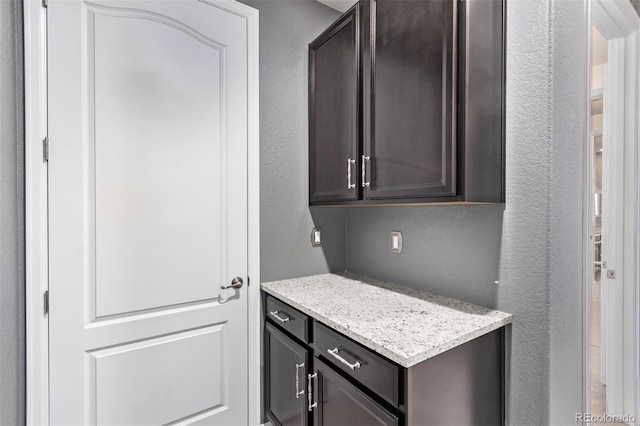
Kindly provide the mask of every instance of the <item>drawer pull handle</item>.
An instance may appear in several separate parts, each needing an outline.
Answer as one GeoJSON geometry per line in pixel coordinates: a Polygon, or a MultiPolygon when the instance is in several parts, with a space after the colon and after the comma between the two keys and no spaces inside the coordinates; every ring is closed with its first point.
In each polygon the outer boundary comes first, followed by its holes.
{"type": "Polygon", "coordinates": [[[340,348],[336,347],[332,349],[327,349],[327,352],[340,362],[348,367],[352,370],[356,369],[361,368],[361,364],[359,360],[354,363],[350,363],[345,359],[342,356],[338,355],[339,349],[340,348]]]}
{"type": "Polygon", "coordinates": [[[284,317],[279,316],[279,311],[277,310],[275,311],[270,311],[270,315],[279,321],[283,323],[290,321],[290,318],[288,317],[284,317]]]}
{"type": "Polygon", "coordinates": [[[305,392],[304,387],[301,391],[299,388],[300,383],[299,378],[299,369],[304,367],[305,365],[304,363],[298,364],[296,363],[295,367],[296,373],[295,381],[296,387],[296,399],[299,399],[301,394],[302,396],[305,392]]]}
{"type": "Polygon", "coordinates": [[[307,391],[308,399],[308,410],[310,413],[313,409],[313,408],[317,407],[317,400],[315,403],[313,400],[313,386],[312,382],[315,377],[317,381],[318,374],[314,372],[313,376],[312,374],[308,374],[308,393],[307,391]]]}

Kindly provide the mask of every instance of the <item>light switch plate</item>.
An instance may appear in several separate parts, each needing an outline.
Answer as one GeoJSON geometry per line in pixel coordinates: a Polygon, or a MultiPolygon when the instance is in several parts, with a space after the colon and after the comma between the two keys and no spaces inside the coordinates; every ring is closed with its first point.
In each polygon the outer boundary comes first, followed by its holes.
{"type": "Polygon", "coordinates": [[[313,247],[318,247],[322,246],[322,228],[320,227],[316,227],[312,229],[311,236],[311,242],[313,247]]]}
{"type": "Polygon", "coordinates": [[[392,253],[396,253],[398,254],[402,253],[403,244],[402,235],[401,231],[391,231],[390,236],[389,242],[390,244],[390,250],[392,253]]]}

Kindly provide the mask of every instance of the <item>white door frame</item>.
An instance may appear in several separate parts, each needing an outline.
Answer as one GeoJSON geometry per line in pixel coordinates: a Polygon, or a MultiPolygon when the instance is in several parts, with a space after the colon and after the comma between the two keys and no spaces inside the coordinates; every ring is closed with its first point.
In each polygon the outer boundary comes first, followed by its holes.
{"type": "MultiPolygon", "coordinates": [[[[640,240],[638,221],[640,190],[638,169],[640,148],[637,120],[640,116],[640,85],[637,80],[640,67],[640,19],[628,0],[590,0],[589,35],[592,21],[609,41],[610,58],[608,64],[608,75],[618,77],[609,81],[612,90],[620,99],[615,104],[608,102],[608,134],[623,142],[607,146],[608,154],[619,159],[619,180],[624,180],[624,186],[618,189],[618,199],[623,199],[622,212],[618,216],[624,219],[615,225],[618,235],[623,235],[617,255],[620,262],[609,269],[617,269],[616,281],[621,284],[614,289],[616,309],[610,310],[619,315],[609,316],[619,324],[619,332],[606,338],[615,346],[623,348],[619,360],[619,368],[614,369],[612,377],[607,377],[607,382],[617,381],[620,386],[608,386],[607,392],[615,392],[622,404],[610,408],[609,414],[618,415],[630,414],[636,417],[636,424],[640,424],[639,414],[640,358],[638,347],[640,340],[640,283],[639,279],[640,261],[638,248],[640,240]]],[[[584,405],[589,412],[589,308],[593,261],[592,246],[588,234],[585,241],[584,326],[584,370],[585,398],[584,405]]],[[[584,195],[584,229],[589,229],[593,205],[591,185],[586,184],[584,195]]],[[[591,175],[592,163],[591,150],[585,148],[585,170],[591,175]]],[[[591,85],[589,80],[589,94],[591,85]]]]}
{"type": "MultiPolygon", "coordinates": [[[[49,423],[48,320],[43,310],[45,292],[48,288],[48,277],[47,164],[43,158],[43,140],[47,134],[47,61],[46,38],[47,16],[41,0],[24,0],[25,94],[25,206],[26,248],[26,423],[32,425],[45,425],[49,423]]],[[[259,193],[259,17],[257,10],[232,0],[203,0],[245,19],[247,23],[248,79],[248,272],[249,279],[248,293],[248,359],[249,395],[248,408],[250,425],[261,425],[260,356],[260,320],[261,316],[260,299],[260,226],[259,193]]]]}

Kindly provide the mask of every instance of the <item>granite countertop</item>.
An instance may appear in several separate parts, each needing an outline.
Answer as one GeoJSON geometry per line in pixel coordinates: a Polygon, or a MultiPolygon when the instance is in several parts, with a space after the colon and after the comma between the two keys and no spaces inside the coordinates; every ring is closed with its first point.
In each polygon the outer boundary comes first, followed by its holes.
{"type": "Polygon", "coordinates": [[[405,367],[410,367],[439,354],[511,323],[512,318],[510,314],[449,298],[351,273],[327,274],[263,283],[261,289],[328,326],[405,367]]]}

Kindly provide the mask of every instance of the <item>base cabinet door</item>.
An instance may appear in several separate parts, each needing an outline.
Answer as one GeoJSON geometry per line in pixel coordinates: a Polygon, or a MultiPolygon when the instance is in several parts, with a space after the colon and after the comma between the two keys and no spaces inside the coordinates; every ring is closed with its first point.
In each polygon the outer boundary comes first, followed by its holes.
{"type": "Polygon", "coordinates": [[[379,426],[399,426],[399,420],[398,416],[390,412],[373,400],[319,359],[314,357],[315,373],[309,377],[312,385],[310,387],[314,393],[310,399],[313,406],[314,426],[351,426],[356,425],[379,426]]]}
{"type": "Polygon", "coordinates": [[[266,322],[265,337],[265,388],[266,392],[265,396],[266,412],[272,424],[276,426],[307,426],[309,422],[309,414],[307,404],[307,397],[305,388],[309,362],[309,351],[270,324],[266,322]]]}

